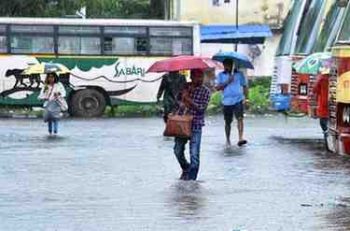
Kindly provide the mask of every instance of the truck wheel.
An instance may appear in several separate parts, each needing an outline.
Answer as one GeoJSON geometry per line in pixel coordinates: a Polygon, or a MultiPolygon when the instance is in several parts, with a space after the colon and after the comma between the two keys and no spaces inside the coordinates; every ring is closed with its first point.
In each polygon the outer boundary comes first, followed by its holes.
{"type": "Polygon", "coordinates": [[[98,117],[102,115],[105,110],[106,104],[106,100],[103,94],[100,92],[94,89],[83,89],[85,90],[80,90],[78,91],[72,96],[70,104],[71,110],[70,110],[73,116],[80,117],[98,117]]]}

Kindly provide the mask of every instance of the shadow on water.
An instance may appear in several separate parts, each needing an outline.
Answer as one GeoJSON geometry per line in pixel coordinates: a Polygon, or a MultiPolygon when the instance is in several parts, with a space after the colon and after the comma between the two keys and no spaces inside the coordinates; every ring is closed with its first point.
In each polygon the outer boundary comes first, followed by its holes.
{"type": "Polygon", "coordinates": [[[227,157],[244,156],[242,155],[246,154],[245,147],[231,146],[232,147],[227,147],[223,148],[221,154],[222,152],[223,156],[227,157]]]}
{"type": "Polygon", "coordinates": [[[68,138],[63,136],[57,135],[48,135],[46,136],[45,136],[44,140],[47,142],[53,142],[51,143],[58,142],[62,142],[66,140],[68,138]]]}
{"type": "Polygon", "coordinates": [[[326,225],[329,230],[350,230],[350,197],[339,197],[336,202],[330,205],[332,211],[325,215],[326,219],[329,223],[326,225]]]}
{"type": "Polygon", "coordinates": [[[202,186],[200,181],[178,181],[171,187],[170,200],[171,207],[177,208],[175,209],[171,208],[172,211],[177,211],[176,217],[184,218],[186,219],[199,218],[201,212],[206,205],[206,200],[204,190],[202,186]]]}
{"type": "Polygon", "coordinates": [[[326,151],[325,148],[325,144],[323,139],[315,138],[293,138],[278,136],[270,136],[270,140],[279,144],[286,145],[291,145],[296,147],[296,146],[301,149],[311,150],[319,152],[320,151],[326,151]]]}
{"type": "Polygon", "coordinates": [[[274,136],[270,138],[279,144],[291,146],[291,145],[310,154],[310,158],[312,158],[312,166],[310,166],[310,171],[316,171],[321,175],[317,175],[325,180],[324,184],[335,184],[337,185],[343,183],[345,187],[341,197],[337,196],[333,199],[327,198],[330,200],[325,205],[327,210],[321,217],[326,218],[326,224],[322,228],[328,230],[350,230],[350,197],[348,196],[350,192],[346,186],[350,186],[350,157],[336,154],[326,151],[323,139],[301,138],[289,138],[274,136]]]}

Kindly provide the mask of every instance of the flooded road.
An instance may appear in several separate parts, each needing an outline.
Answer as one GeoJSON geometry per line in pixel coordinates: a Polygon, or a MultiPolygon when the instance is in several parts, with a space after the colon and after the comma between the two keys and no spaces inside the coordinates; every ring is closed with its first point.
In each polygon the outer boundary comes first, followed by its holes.
{"type": "Polygon", "coordinates": [[[250,144],[243,148],[234,148],[230,153],[224,150],[223,118],[220,116],[208,118],[203,134],[201,158],[201,166],[198,182],[183,182],[178,180],[180,171],[172,151],[173,142],[162,137],[163,124],[160,118],[134,119],[68,120],[60,123],[60,135],[54,139],[46,136],[46,125],[40,120],[0,120],[0,230],[91,230],[152,231],[179,230],[194,231],[201,230],[220,231],[249,230],[350,230],[350,159],[325,152],[323,148],[322,137],[317,120],[305,118],[286,118],[282,116],[246,118],[246,136],[250,144]]]}

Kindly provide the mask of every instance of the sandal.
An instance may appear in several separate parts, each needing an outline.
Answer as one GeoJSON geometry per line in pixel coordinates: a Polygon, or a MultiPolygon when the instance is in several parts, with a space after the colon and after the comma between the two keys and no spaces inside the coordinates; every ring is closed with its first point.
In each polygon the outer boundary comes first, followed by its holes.
{"type": "Polygon", "coordinates": [[[242,146],[248,143],[247,142],[246,140],[242,140],[238,142],[237,145],[241,147],[242,146]]]}

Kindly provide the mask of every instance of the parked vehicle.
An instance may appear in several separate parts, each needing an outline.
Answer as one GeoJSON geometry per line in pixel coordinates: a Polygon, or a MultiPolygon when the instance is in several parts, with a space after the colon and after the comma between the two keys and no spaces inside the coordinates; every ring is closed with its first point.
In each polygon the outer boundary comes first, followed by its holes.
{"type": "Polygon", "coordinates": [[[190,22],[178,22],[151,20],[84,19],[35,18],[0,18],[0,105],[40,106],[40,102],[37,99],[43,80],[43,76],[24,75],[23,71],[28,65],[40,63],[58,63],[64,65],[70,70],[69,74],[60,76],[60,80],[64,82],[67,92],[67,100],[70,106],[70,115],[84,117],[94,117],[99,116],[104,112],[106,105],[115,105],[129,103],[146,103],[155,102],[156,98],[155,93],[159,86],[162,73],[146,73],[147,68],[156,61],[175,55],[194,55],[199,54],[200,44],[199,39],[199,24],[190,22]]]}
{"type": "MultiPolygon", "coordinates": [[[[296,49],[296,54],[294,58],[296,60],[303,58],[307,55],[320,52],[325,52],[330,51],[335,42],[336,37],[339,32],[344,17],[345,7],[335,0],[330,0],[324,1],[322,6],[321,1],[317,1],[318,6],[324,9],[325,14],[318,14],[318,20],[322,15],[323,24],[313,24],[312,21],[308,20],[301,35],[305,35],[297,42],[300,42],[299,48],[296,49]],[[306,39],[311,31],[317,32],[321,28],[320,33],[317,33],[317,40],[311,39],[310,40],[306,39]]],[[[306,114],[313,115],[315,110],[315,102],[312,90],[316,81],[316,75],[298,73],[293,70],[291,84],[292,105],[291,110],[301,112],[306,114]]],[[[312,19],[311,15],[308,19],[312,19]]],[[[315,37],[311,36],[309,37],[313,38],[315,37]]]]}
{"type": "Polygon", "coordinates": [[[331,50],[334,58],[334,65],[331,71],[329,92],[330,98],[329,106],[330,116],[329,120],[328,145],[331,151],[342,154],[346,154],[350,155],[350,44],[350,28],[349,24],[350,20],[350,3],[348,3],[343,25],[337,38],[337,41],[334,48],[331,50]]]}
{"type": "Polygon", "coordinates": [[[283,33],[276,53],[275,60],[274,72],[272,78],[270,93],[273,108],[276,110],[289,110],[289,104],[281,103],[278,100],[282,99],[288,102],[290,101],[290,91],[289,91],[291,79],[292,67],[292,55],[294,54],[298,37],[298,32],[301,25],[302,19],[307,11],[307,4],[311,0],[293,0],[287,16],[284,22],[283,29],[283,33]],[[288,100],[284,99],[288,98],[288,100]]]}
{"type": "MultiPolygon", "coordinates": [[[[299,76],[297,73],[293,72],[292,67],[295,62],[314,52],[316,42],[319,36],[322,24],[325,19],[334,15],[330,13],[336,3],[335,0],[294,0],[291,7],[288,15],[285,21],[284,30],[275,58],[275,69],[271,85],[271,100],[274,105],[280,105],[274,100],[281,98],[275,96],[282,94],[282,95],[291,97],[291,104],[293,105],[293,109],[300,112],[307,112],[307,96],[309,91],[308,84],[309,77],[306,75],[299,76]]],[[[335,22],[332,20],[326,20],[327,25],[332,22],[335,22]]],[[[290,105],[283,109],[286,110],[290,109],[290,105]]]]}

